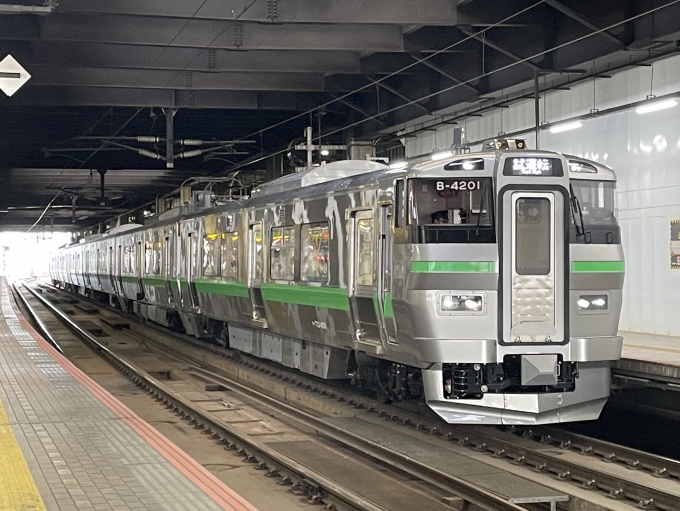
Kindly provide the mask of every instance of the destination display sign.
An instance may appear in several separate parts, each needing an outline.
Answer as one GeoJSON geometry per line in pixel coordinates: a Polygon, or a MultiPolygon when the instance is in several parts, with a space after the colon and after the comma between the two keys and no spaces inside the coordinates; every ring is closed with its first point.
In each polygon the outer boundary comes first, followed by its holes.
{"type": "Polygon", "coordinates": [[[504,175],[515,176],[527,176],[531,177],[554,176],[563,176],[562,164],[560,160],[556,158],[530,157],[515,157],[506,159],[504,167],[504,175]]]}

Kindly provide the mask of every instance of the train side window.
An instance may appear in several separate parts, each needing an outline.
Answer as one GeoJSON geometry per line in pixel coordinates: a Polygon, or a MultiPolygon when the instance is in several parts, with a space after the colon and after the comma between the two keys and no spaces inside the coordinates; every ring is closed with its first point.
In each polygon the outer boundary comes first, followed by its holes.
{"type": "Polygon", "coordinates": [[[215,233],[211,234],[205,234],[203,242],[203,275],[214,277],[219,275],[220,263],[219,265],[220,236],[215,233]]]}
{"type": "Polygon", "coordinates": [[[153,264],[154,262],[153,245],[151,242],[145,243],[145,274],[153,274],[153,264]]]}
{"type": "Polygon", "coordinates": [[[330,233],[329,224],[326,222],[314,224],[304,224],[301,228],[301,244],[302,248],[301,261],[300,280],[310,282],[319,282],[328,283],[329,277],[328,267],[329,259],[329,243],[330,233]]]}
{"type": "Polygon", "coordinates": [[[239,260],[238,256],[239,250],[239,237],[238,232],[224,232],[220,234],[222,239],[221,250],[221,275],[226,278],[231,279],[238,279],[238,264],[239,260]]]}
{"type": "Polygon", "coordinates": [[[123,273],[128,274],[132,272],[131,270],[134,250],[134,246],[124,246],[123,269],[123,273]]]}
{"type": "Polygon", "coordinates": [[[295,227],[276,227],[272,229],[270,275],[272,280],[286,280],[290,281],[294,280],[295,272],[295,258],[296,236],[295,227]]]}
{"type": "Polygon", "coordinates": [[[373,286],[374,280],[374,253],[373,249],[374,241],[373,237],[374,229],[374,219],[372,218],[362,218],[358,219],[357,224],[358,233],[357,238],[357,247],[356,284],[359,286],[373,286]]]}
{"type": "Polygon", "coordinates": [[[405,224],[405,212],[404,189],[404,179],[400,179],[395,182],[394,200],[396,213],[395,216],[395,227],[403,227],[405,224]]]}

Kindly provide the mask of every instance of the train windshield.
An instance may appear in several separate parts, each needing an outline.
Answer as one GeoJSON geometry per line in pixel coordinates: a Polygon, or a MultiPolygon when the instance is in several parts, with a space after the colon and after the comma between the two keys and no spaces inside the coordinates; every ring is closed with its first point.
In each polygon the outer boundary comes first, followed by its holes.
{"type": "Polygon", "coordinates": [[[428,225],[445,224],[464,227],[487,227],[492,225],[491,215],[492,193],[491,178],[445,178],[441,179],[409,179],[409,224],[414,225],[428,225]]]}
{"type": "Polygon", "coordinates": [[[581,180],[571,180],[570,185],[572,198],[571,209],[571,216],[572,232],[570,237],[572,243],[620,243],[620,234],[617,219],[615,182],[611,181],[581,180]]]}

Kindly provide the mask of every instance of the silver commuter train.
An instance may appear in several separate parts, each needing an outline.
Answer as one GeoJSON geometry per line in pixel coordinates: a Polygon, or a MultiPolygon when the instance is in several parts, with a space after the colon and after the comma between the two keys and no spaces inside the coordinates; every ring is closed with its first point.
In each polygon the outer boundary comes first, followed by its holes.
{"type": "Polygon", "coordinates": [[[536,424],[596,419],[610,393],[610,363],[621,356],[622,339],[616,335],[621,307],[624,262],[615,208],[615,173],[597,162],[552,152],[498,150],[471,154],[437,154],[388,165],[364,161],[341,161],[281,178],[255,189],[249,199],[189,213],[174,210],[161,215],[155,225],[125,225],[58,251],[51,259],[51,277],[56,284],[103,298],[156,322],[200,337],[211,336],[234,348],[325,379],[353,378],[357,383],[375,388],[382,398],[392,400],[424,397],[428,405],[449,423],[536,424]]]}

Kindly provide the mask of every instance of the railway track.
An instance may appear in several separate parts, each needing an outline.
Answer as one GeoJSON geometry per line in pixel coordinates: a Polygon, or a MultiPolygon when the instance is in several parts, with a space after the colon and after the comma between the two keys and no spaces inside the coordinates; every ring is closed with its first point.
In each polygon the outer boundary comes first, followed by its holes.
{"type": "MultiPolygon", "coordinates": [[[[240,364],[293,385],[305,388],[332,401],[341,401],[424,431],[509,461],[515,464],[528,466],[539,472],[549,473],[560,479],[571,481],[586,488],[603,492],[609,496],[650,509],[675,510],[680,509],[678,491],[667,491],[636,481],[636,477],[620,477],[594,467],[592,463],[580,462],[556,456],[551,448],[557,447],[561,451],[574,451],[590,458],[596,457],[611,463],[615,463],[660,477],[677,480],[680,476],[680,462],[552,427],[526,428],[509,428],[506,432],[495,428],[452,426],[388,405],[383,405],[369,398],[246,356],[238,356],[240,364]]],[[[337,441],[343,441],[356,450],[364,450],[371,446],[356,444],[361,441],[349,432],[338,431],[317,418],[277,401],[273,403],[270,397],[244,386],[237,381],[218,374],[219,368],[207,369],[195,366],[193,370],[239,393],[268,406],[285,407],[285,413],[295,420],[317,430],[324,435],[337,441]]],[[[184,346],[209,351],[224,358],[235,358],[232,351],[173,334],[173,341],[181,340],[184,346]]],[[[438,485],[456,483],[426,467],[414,467],[422,479],[438,485]]],[[[390,464],[406,462],[393,453],[374,453],[376,458],[390,464]]],[[[475,495],[461,495],[470,488],[458,488],[456,493],[472,503],[475,495]]],[[[198,424],[212,426],[207,422],[202,422],[189,411],[190,415],[198,424]]],[[[186,349],[178,355],[188,356],[186,349]]],[[[503,509],[491,506],[487,509],[503,509]]],[[[42,299],[38,293],[30,291],[42,299]]],[[[145,387],[149,382],[143,381],[145,387]]]]}
{"type": "MultiPolygon", "coordinates": [[[[354,509],[364,511],[377,511],[382,508],[360,498],[349,488],[345,488],[298,463],[275,450],[253,441],[177,394],[170,388],[138,367],[113,352],[80,327],[41,295],[25,285],[27,290],[74,332],[82,340],[126,376],[199,428],[226,444],[226,448],[244,456],[272,477],[277,477],[284,483],[292,482],[301,491],[309,493],[309,501],[327,503],[328,510],[338,506],[344,509],[354,509]]],[[[321,435],[355,452],[360,452],[376,461],[387,464],[411,477],[445,490],[480,509],[507,511],[523,511],[520,506],[472,484],[418,463],[395,451],[391,451],[366,441],[348,430],[326,424],[312,415],[284,404],[235,382],[196,366],[191,369],[204,377],[232,389],[248,399],[257,401],[279,415],[282,414],[300,424],[315,430],[321,435]]],[[[17,288],[17,293],[23,297],[23,292],[17,288]]],[[[35,306],[31,306],[31,314],[35,313],[35,306]]]]}

